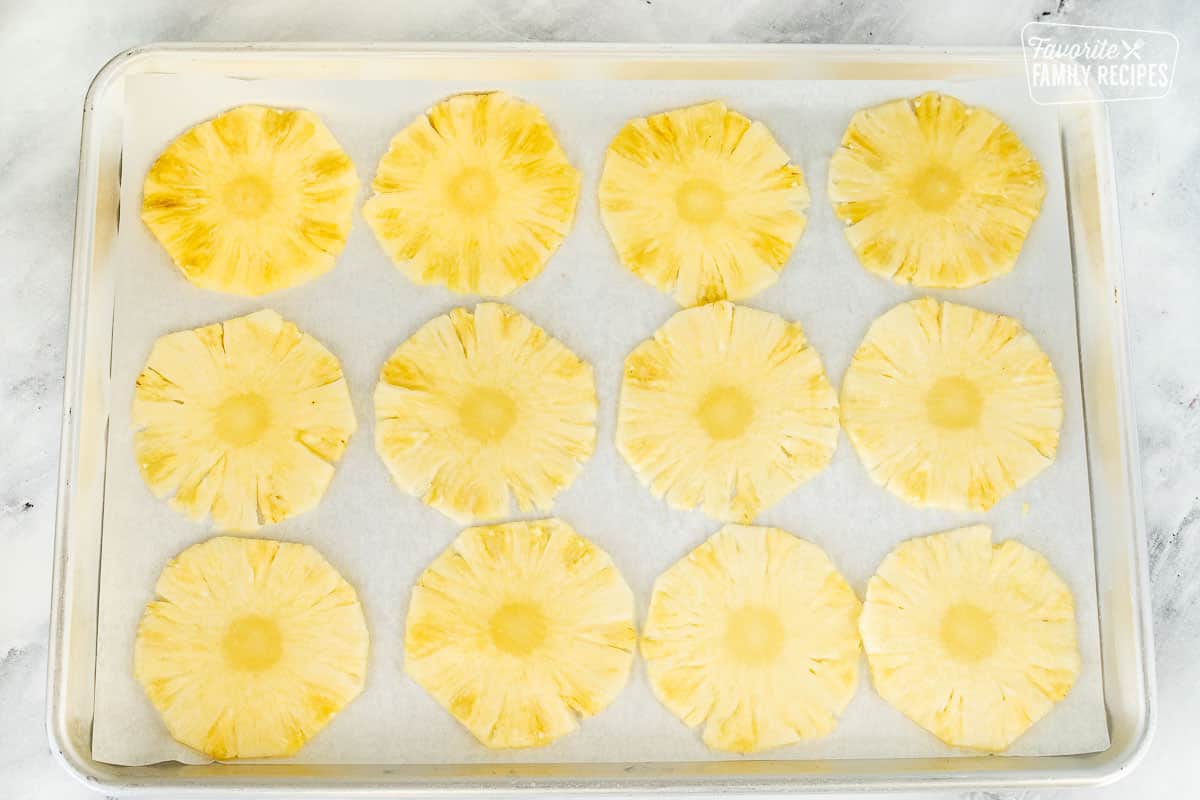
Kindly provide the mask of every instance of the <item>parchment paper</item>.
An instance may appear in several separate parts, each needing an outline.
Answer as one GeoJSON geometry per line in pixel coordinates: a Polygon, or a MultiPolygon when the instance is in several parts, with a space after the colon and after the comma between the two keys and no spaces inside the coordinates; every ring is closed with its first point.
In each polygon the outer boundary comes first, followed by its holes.
{"type": "MultiPolygon", "coordinates": [[[[157,336],[271,307],[321,341],[341,359],[360,424],[323,502],[314,512],[262,530],[255,535],[311,543],[360,591],[372,636],[366,690],[294,758],[305,763],[606,762],[724,760],[656,701],[639,660],[628,687],[610,707],[549,748],[489,752],[403,673],[403,624],[411,585],[422,569],[456,536],[461,526],[394,488],[373,447],[372,393],[380,367],[391,351],[428,319],[476,299],[412,284],[389,263],[356,209],[353,232],[335,270],[303,286],[251,300],[202,290],[187,283],[139,219],[143,178],[154,158],[178,133],[226,109],[246,102],[308,108],[320,114],[356,164],[362,183],[360,205],[391,136],[434,103],[457,90],[506,89],[542,107],[584,180],[574,229],[543,273],[506,300],[594,365],[600,400],[598,449],[573,485],[560,496],[553,512],[608,550],[636,594],[640,621],[656,575],[721,527],[701,514],[673,511],[641,485],[613,445],[621,365],[626,354],[678,310],[674,301],[628,273],[619,264],[599,218],[595,191],[606,147],[626,119],[714,98],[767,125],[804,173],[814,198],[807,229],[778,283],[746,303],[800,321],[836,387],[869,322],[892,306],[922,293],[873,277],[857,264],[826,197],[827,165],[854,109],[935,88],[994,110],[1012,126],[1043,165],[1049,192],[1013,273],[977,288],[931,294],[1019,318],[1047,351],[1062,382],[1066,412],[1058,458],[1042,475],[983,515],[913,509],[871,482],[844,435],[830,467],[758,518],[823,546],[860,595],[884,555],[903,539],[985,520],[998,540],[1013,537],[1044,553],[1075,594],[1082,661],[1080,678],[1068,698],[1010,748],[1012,754],[1061,754],[1100,751],[1109,745],[1101,683],[1093,545],[1063,171],[1055,110],[1030,104],[1023,81],[907,82],[528,81],[505,83],[242,80],[188,76],[138,76],[127,80],[107,479],[105,501],[93,755],[100,761],[130,765],[166,761],[203,762],[206,757],[174,742],[131,674],[135,626],[166,560],[214,534],[207,523],[193,524],[150,495],[135,469],[129,414],[134,382],[157,336]]],[[[881,701],[871,686],[863,659],[858,692],[832,736],[759,754],[759,758],[907,757],[957,754],[881,701]]]]}

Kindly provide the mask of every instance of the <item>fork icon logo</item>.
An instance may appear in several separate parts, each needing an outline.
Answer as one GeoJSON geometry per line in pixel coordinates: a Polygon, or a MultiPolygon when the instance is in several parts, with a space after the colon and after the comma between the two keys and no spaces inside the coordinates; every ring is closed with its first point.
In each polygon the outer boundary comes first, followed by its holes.
{"type": "Polygon", "coordinates": [[[1142,56],[1140,52],[1145,45],[1145,40],[1139,37],[1131,44],[1122,38],[1121,44],[1124,49],[1123,60],[1129,61],[1131,57],[1142,62],[1142,56]]]}

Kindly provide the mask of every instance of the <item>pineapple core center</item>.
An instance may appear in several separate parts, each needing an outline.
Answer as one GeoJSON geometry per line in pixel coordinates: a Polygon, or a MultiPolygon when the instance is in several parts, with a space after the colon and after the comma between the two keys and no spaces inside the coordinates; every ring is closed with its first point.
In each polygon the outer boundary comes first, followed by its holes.
{"type": "Polygon", "coordinates": [[[235,668],[256,671],[271,667],[280,659],[282,652],[282,639],[278,625],[271,619],[257,615],[247,615],[235,619],[229,626],[222,641],[222,652],[227,662],[235,668]]]}
{"type": "Polygon", "coordinates": [[[255,175],[242,175],[225,185],[222,196],[226,206],[233,216],[245,218],[257,218],[267,212],[272,202],[272,191],[267,181],[255,175]]]}
{"type": "Polygon", "coordinates": [[[774,660],[781,653],[785,636],[783,627],[774,611],[760,606],[750,605],[737,610],[731,614],[727,623],[725,641],[729,650],[737,660],[749,664],[765,664],[774,660]]]}
{"type": "Polygon", "coordinates": [[[961,603],[951,606],[943,617],[940,629],[940,638],[945,648],[952,657],[965,662],[974,662],[985,658],[994,650],[997,640],[996,632],[990,614],[969,603],[961,603]]]}
{"type": "Polygon", "coordinates": [[[713,439],[722,440],[738,437],[746,430],[753,418],[754,408],[752,401],[739,388],[725,386],[712,389],[702,398],[697,413],[701,425],[713,439]]]}
{"type": "Polygon", "coordinates": [[[711,181],[703,179],[692,179],[683,183],[676,192],[676,202],[679,215],[683,220],[699,225],[709,224],[722,216],[725,206],[725,196],[721,188],[711,181]]]}
{"type": "Polygon", "coordinates": [[[939,379],[931,388],[926,397],[926,407],[929,420],[936,426],[952,430],[959,430],[973,427],[980,419],[983,403],[982,394],[974,383],[962,377],[952,376],[939,379]]]}
{"type": "Polygon", "coordinates": [[[463,428],[473,437],[483,442],[493,442],[502,438],[509,430],[515,422],[517,415],[516,405],[506,393],[496,389],[485,387],[480,387],[469,393],[460,407],[460,417],[463,428]]]}
{"type": "Polygon", "coordinates": [[[218,437],[229,444],[240,447],[252,444],[258,440],[267,427],[269,414],[266,402],[259,394],[245,393],[230,397],[220,404],[215,411],[215,427],[218,437]]]}
{"type": "Polygon", "coordinates": [[[535,604],[522,602],[510,602],[498,609],[489,620],[489,632],[492,640],[496,647],[505,652],[519,656],[528,656],[545,641],[547,630],[547,622],[539,607],[535,604]]]}
{"type": "Polygon", "coordinates": [[[944,211],[957,201],[964,189],[962,181],[956,172],[939,164],[931,164],[915,176],[909,186],[909,197],[924,210],[935,213],[944,211]]]}
{"type": "Polygon", "coordinates": [[[449,193],[451,201],[456,208],[463,213],[470,215],[484,214],[494,206],[499,194],[497,185],[491,174],[485,168],[469,167],[464,169],[452,178],[449,185],[449,193]]]}

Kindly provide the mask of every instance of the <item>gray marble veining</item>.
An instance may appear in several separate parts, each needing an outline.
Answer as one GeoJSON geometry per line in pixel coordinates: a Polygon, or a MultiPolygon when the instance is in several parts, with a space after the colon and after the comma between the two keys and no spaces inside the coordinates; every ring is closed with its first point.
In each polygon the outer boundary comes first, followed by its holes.
{"type": "Polygon", "coordinates": [[[1127,299],[1154,593],[1160,714],[1158,734],[1147,759],[1131,777],[1109,788],[1085,792],[989,793],[988,797],[1122,798],[1181,796],[1200,785],[1200,738],[1200,496],[1200,336],[1195,335],[1200,289],[1195,218],[1200,211],[1200,19],[1187,0],[1106,0],[1099,2],[1028,0],[998,3],[877,2],[797,3],[786,0],[620,0],[544,0],[326,3],[315,0],[261,0],[255,3],[128,0],[107,3],[47,0],[36,3],[0,2],[0,269],[0,438],[0,623],[0,796],[13,799],[95,797],[69,778],[48,753],[42,720],[51,546],[65,339],[65,317],[81,102],[90,78],[109,57],[130,46],[160,40],[429,41],[474,40],[813,42],[957,45],[1015,44],[1025,21],[1040,20],[1171,30],[1182,40],[1177,78],[1168,99],[1111,106],[1128,290],[1127,299]]]}

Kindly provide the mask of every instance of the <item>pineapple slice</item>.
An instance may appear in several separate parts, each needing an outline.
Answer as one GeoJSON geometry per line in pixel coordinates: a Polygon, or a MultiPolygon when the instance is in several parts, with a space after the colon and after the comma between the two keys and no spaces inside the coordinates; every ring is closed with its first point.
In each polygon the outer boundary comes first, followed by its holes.
{"type": "Polygon", "coordinates": [[[610,145],[600,183],[599,198],[603,219],[624,267],[663,292],[672,293],[682,306],[746,298],[774,283],[805,228],[810,197],[802,174],[761,122],[753,122],[716,101],[628,121],[610,145]]]}
{"type": "Polygon", "coordinates": [[[406,672],[489,748],[541,747],[576,729],[578,717],[594,716],[613,700],[628,680],[636,644],[633,594],[607,554],[559,519],[548,519],[466,529],[420,577],[413,590],[406,623],[406,672]]]}
{"type": "Polygon", "coordinates": [[[196,521],[211,513],[214,524],[221,530],[254,530],[262,521],[274,523],[316,507],[357,424],[339,361],[318,342],[269,309],[221,323],[167,335],[157,340],[135,387],[132,417],[135,428],[135,453],[143,479],[157,497],[174,493],[169,505],[196,521]]]}
{"type": "Polygon", "coordinates": [[[949,745],[1000,753],[1071,691],[1080,669],[1072,593],[1040,554],[1012,540],[992,546],[988,526],[978,525],[903,542],[884,559],[868,586],[860,627],[875,689],[891,705],[949,745]]]}
{"type": "Polygon", "coordinates": [[[873,322],[844,376],[841,399],[842,425],[874,481],[913,505],[964,511],[983,511],[1042,471],[1055,457],[1063,415],[1061,388],[1048,357],[1016,320],[964,306],[923,298],[896,306],[873,322]]]}
{"type": "Polygon", "coordinates": [[[829,465],[838,437],[837,399],[815,351],[807,344],[800,325],[763,311],[721,302],[677,312],[652,338],[639,345],[626,360],[618,413],[617,445],[620,452],[654,494],[680,509],[702,508],[705,513],[723,521],[745,522],[829,465]]]}
{"type": "Polygon", "coordinates": [[[188,548],[166,565],[154,589],[158,598],[148,603],[137,632],[133,672],[175,739],[216,759],[276,757],[293,754],[362,691],[367,666],[368,636],[363,610],[355,591],[311,546],[267,540],[218,537],[188,548]]]}
{"type": "Polygon", "coordinates": [[[539,274],[571,228],[579,192],[580,173],[572,167],[539,108],[502,92],[456,95],[440,103],[394,137],[374,179],[374,193],[362,212],[384,250],[409,279],[420,284],[441,284],[456,292],[504,296],[539,274]]]}
{"type": "Polygon", "coordinates": [[[427,323],[393,353],[383,367],[375,395],[376,447],[398,486],[460,523],[508,516],[510,490],[522,511],[550,509],[555,495],[571,483],[595,448],[597,403],[592,367],[515,310],[497,303],[481,303],[473,311],[460,307],[427,323]]]}
{"type": "Polygon", "coordinates": [[[690,727],[707,721],[702,739],[710,748],[747,753],[829,734],[856,690],[860,644],[856,626],[861,606],[853,591],[819,547],[776,528],[728,525],[660,576],[655,584],[641,643],[652,687],[662,703],[690,727]]]}
{"type": "Polygon", "coordinates": [[[933,92],[911,99],[900,99],[855,113],[829,168],[828,191],[836,214],[846,225],[845,236],[864,267],[877,275],[922,287],[955,288],[974,286],[1011,271],[1046,192],[1041,167],[1011,129],[987,109],[967,106],[957,99],[933,92]]]}
{"type": "Polygon", "coordinates": [[[143,220],[189,281],[203,288],[244,295],[256,295],[301,284],[331,270],[350,230],[352,207],[360,183],[352,162],[317,116],[307,111],[241,106],[193,128],[174,140],[152,165],[144,183],[143,220]]]}

